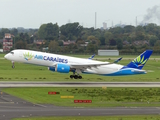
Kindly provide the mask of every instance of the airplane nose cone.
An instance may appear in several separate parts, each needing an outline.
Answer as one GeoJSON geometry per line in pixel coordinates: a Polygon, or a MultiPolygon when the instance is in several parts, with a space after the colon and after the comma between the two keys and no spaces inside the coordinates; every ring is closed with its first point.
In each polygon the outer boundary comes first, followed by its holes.
{"type": "Polygon", "coordinates": [[[6,60],[8,55],[7,56],[7,53],[4,57],[6,60]]]}

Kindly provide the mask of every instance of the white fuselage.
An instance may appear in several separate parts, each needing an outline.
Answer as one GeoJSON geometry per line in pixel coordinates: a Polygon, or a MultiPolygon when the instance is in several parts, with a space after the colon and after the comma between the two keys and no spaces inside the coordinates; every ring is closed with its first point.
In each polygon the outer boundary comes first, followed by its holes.
{"type": "MultiPolygon", "coordinates": [[[[78,65],[84,64],[105,63],[103,62],[92,60],[79,58],[66,56],[62,55],[47,53],[35,51],[27,50],[13,50],[12,52],[15,54],[7,53],[9,54],[5,55],[5,58],[12,61],[25,63],[30,64],[39,65],[43,66],[52,67],[56,64],[59,63],[66,64],[71,66],[73,64],[80,64],[78,65]]],[[[99,74],[102,75],[111,75],[118,72],[124,67],[123,65],[115,64],[109,64],[107,65],[102,65],[95,67],[91,67],[84,70],[83,73],[99,74]]],[[[129,68],[126,70],[132,71],[135,69],[129,68]]],[[[129,74],[131,73],[126,73],[129,74]]]]}

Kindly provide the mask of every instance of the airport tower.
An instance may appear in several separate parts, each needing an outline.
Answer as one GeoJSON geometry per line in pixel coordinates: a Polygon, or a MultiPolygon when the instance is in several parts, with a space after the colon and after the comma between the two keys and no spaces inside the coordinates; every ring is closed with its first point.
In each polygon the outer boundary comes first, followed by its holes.
{"type": "Polygon", "coordinates": [[[3,39],[3,52],[7,52],[10,51],[10,50],[13,46],[13,42],[12,37],[10,33],[5,33],[5,35],[3,39]]]}

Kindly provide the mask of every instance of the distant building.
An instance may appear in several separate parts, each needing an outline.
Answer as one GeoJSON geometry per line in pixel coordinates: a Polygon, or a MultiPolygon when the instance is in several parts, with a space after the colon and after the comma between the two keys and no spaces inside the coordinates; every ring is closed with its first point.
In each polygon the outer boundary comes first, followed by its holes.
{"type": "Polygon", "coordinates": [[[138,45],[140,46],[141,45],[149,45],[149,42],[145,40],[144,41],[140,40],[139,41],[135,41],[131,44],[139,46],[138,45]]]}
{"type": "Polygon", "coordinates": [[[3,52],[7,52],[10,51],[10,50],[13,46],[13,42],[12,35],[10,33],[6,33],[3,39],[3,52]]]}
{"type": "Polygon", "coordinates": [[[0,49],[0,52],[3,52],[3,49],[0,49]]]}
{"type": "Polygon", "coordinates": [[[98,50],[98,55],[103,56],[119,56],[119,51],[117,50],[98,50]]]}
{"type": "Polygon", "coordinates": [[[69,41],[71,40],[65,41],[62,40],[64,46],[67,46],[71,44],[75,44],[75,41],[69,41]]]}
{"type": "Polygon", "coordinates": [[[46,48],[42,48],[42,51],[48,51],[49,48],[47,46],[46,48]]]}
{"type": "Polygon", "coordinates": [[[80,44],[81,47],[89,46],[88,45],[89,42],[85,42],[84,44],[80,44]]]}
{"type": "Polygon", "coordinates": [[[103,22],[103,29],[106,30],[107,28],[107,23],[105,22],[103,22]]]}
{"type": "Polygon", "coordinates": [[[38,46],[43,45],[41,44],[45,44],[45,41],[43,40],[34,40],[34,43],[38,46]]]}

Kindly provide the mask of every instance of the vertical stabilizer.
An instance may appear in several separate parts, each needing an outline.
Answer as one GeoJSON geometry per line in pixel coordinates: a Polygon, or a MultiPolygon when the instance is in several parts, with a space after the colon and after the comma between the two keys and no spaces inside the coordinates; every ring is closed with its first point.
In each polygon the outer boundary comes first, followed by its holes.
{"type": "Polygon", "coordinates": [[[147,50],[145,51],[140,55],[128,64],[127,67],[139,69],[142,69],[144,65],[145,65],[153,51],[151,50],[147,50]]]}

